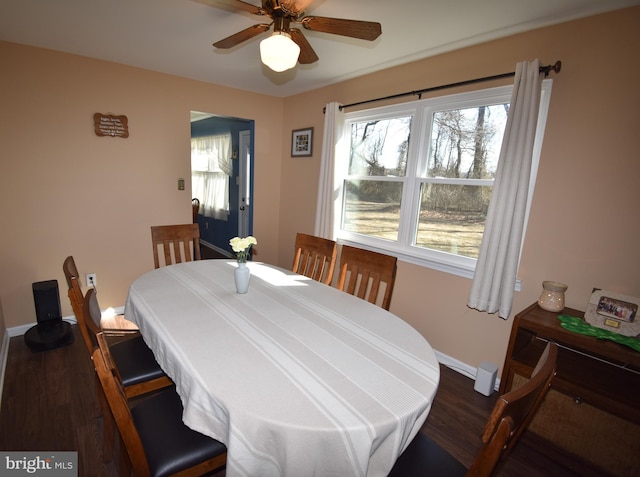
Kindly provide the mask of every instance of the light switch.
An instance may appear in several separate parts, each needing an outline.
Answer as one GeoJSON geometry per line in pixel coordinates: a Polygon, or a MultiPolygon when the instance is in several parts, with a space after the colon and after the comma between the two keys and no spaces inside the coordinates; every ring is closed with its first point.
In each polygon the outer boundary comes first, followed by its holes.
{"type": "Polygon", "coordinates": [[[178,190],[184,190],[185,188],[185,182],[183,178],[179,178],[181,179],[178,179],[178,190]]]}

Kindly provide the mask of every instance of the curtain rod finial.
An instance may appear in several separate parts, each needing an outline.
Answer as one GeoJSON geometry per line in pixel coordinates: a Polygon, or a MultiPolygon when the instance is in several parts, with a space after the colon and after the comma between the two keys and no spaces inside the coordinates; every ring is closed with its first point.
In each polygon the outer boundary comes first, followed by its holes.
{"type": "Polygon", "coordinates": [[[540,67],[540,71],[544,73],[545,77],[548,77],[551,71],[558,73],[561,71],[562,62],[559,60],[552,65],[548,65],[543,67],[540,67]]]}

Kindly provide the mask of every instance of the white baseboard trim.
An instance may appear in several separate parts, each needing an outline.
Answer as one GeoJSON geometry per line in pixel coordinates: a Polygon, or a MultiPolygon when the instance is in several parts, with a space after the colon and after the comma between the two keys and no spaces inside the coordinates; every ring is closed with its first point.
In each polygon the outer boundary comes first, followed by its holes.
{"type": "MultiPolygon", "coordinates": [[[[23,335],[32,327],[38,324],[34,322],[32,323],[9,328],[7,331],[10,338],[23,335]]],[[[77,322],[76,317],[72,315],[70,316],[61,318],[71,324],[76,324],[77,322]]]]}
{"type": "MultiPolygon", "coordinates": [[[[7,329],[8,338],[24,335],[29,329],[38,323],[34,322],[32,323],[26,324],[13,327],[7,329]]],[[[62,318],[63,320],[68,322],[71,324],[77,324],[77,320],[75,315],[70,315],[62,318]]],[[[124,306],[120,306],[116,307],[112,307],[116,315],[124,314],[124,306]]],[[[102,310],[103,312],[106,310],[102,310]]]]}
{"type": "Polygon", "coordinates": [[[229,258],[234,258],[233,254],[232,254],[228,251],[220,248],[204,240],[200,239],[200,244],[206,246],[206,247],[211,249],[229,258]]]}
{"type": "MultiPolygon", "coordinates": [[[[475,381],[477,374],[477,367],[474,367],[436,350],[434,350],[439,363],[475,381]]],[[[500,384],[500,377],[497,377],[495,385],[494,390],[498,391],[500,384]]]]}

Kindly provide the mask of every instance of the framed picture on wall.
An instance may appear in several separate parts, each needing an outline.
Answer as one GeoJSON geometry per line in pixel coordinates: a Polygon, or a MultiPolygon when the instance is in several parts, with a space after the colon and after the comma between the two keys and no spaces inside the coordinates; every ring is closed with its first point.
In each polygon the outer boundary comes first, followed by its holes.
{"type": "Polygon", "coordinates": [[[292,142],[291,157],[303,157],[312,155],[313,137],[313,126],[308,128],[295,130],[292,131],[292,142]]]}

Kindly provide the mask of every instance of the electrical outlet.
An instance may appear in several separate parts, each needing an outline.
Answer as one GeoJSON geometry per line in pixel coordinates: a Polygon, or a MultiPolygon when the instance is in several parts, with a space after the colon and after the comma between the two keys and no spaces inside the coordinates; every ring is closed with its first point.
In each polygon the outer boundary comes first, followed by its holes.
{"type": "Polygon", "coordinates": [[[95,288],[97,285],[97,281],[96,274],[94,273],[90,273],[86,274],[86,285],[89,289],[91,287],[95,288]]]}

